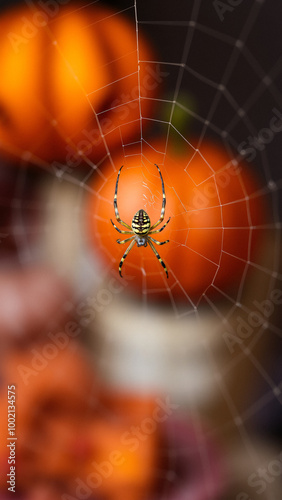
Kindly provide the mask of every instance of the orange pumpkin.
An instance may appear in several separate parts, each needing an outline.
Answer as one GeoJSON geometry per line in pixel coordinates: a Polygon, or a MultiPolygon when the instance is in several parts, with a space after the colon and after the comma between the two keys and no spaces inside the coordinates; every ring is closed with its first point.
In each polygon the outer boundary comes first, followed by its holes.
{"type": "MultiPolygon", "coordinates": [[[[88,408],[87,399],[93,391],[97,393],[97,384],[92,372],[85,362],[85,356],[78,350],[78,346],[69,341],[68,335],[55,335],[54,340],[30,346],[28,349],[15,351],[7,355],[2,362],[2,376],[6,384],[0,394],[1,418],[1,434],[7,437],[7,385],[15,386],[16,407],[17,465],[17,476],[18,488],[30,483],[30,479],[37,470],[39,476],[42,475],[41,453],[45,456],[40,444],[43,438],[42,431],[45,419],[59,418],[63,415],[68,416],[72,415],[72,420],[81,418],[81,413],[86,414],[88,408]]],[[[60,440],[56,443],[52,442],[52,449],[56,456],[65,457],[57,467],[57,472],[60,477],[67,472],[74,459],[67,459],[67,455],[63,454],[60,440]]],[[[7,449],[5,445],[0,449],[0,460],[3,466],[0,470],[6,470],[8,466],[7,457],[7,449]]],[[[50,455],[51,438],[49,435],[47,449],[50,455]]]]}
{"type": "Polygon", "coordinates": [[[7,410],[7,385],[13,385],[11,389],[16,395],[16,445],[17,487],[22,490],[29,490],[36,483],[51,481],[59,481],[73,496],[83,483],[90,492],[108,496],[113,500],[132,498],[141,499],[149,493],[154,481],[160,431],[158,425],[151,433],[151,417],[157,403],[150,397],[137,398],[112,395],[102,387],[86,356],[77,343],[71,340],[66,344],[66,335],[56,334],[56,341],[37,344],[8,354],[2,364],[2,376],[3,384],[0,393],[0,433],[3,437],[0,448],[0,463],[3,474],[0,481],[0,488],[6,490],[6,474],[9,470],[7,441],[8,433],[7,410]],[[141,425],[142,434],[141,439],[135,438],[132,428],[141,425]],[[137,402],[138,413],[134,406],[137,402]]]}
{"type": "MultiPolygon", "coordinates": [[[[105,166],[103,172],[104,178],[96,177],[90,187],[92,194],[88,197],[87,208],[89,234],[96,256],[118,273],[119,263],[128,244],[118,245],[115,240],[131,237],[128,235],[120,235],[111,224],[110,219],[116,220],[113,204],[118,169],[124,165],[120,176],[117,201],[121,219],[131,225],[133,215],[141,208],[147,212],[153,225],[159,218],[162,204],[162,189],[158,171],[154,163],[159,164],[164,180],[167,204],[163,224],[171,217],[170,222],[160,234],[153,235],[158,241],[171,240],[166,245],[156,247],[168,270],[168,280],[163,268],[149,246],[133,247],[124,262],[122,271],[130,286],[141,292],[143,290],[157,297],[166,297],[170,295],[187,300],[187,295],[197,301],[207,289],[215,291],[215,287],[226,290],[238,286],[243,275],[247,261],[256,259],[260,229],[255,227],[260,225],[264,219],[261,198],[254,196],[259,185],[247,166],[234,164],[234,158],[230,157],[221,146],[205,141],[198,152],[191,147],[177,153],[175,148],[169,147],[166,153],[165,142],[158,140],[149,145],[144,142],[141,155],[140,145],[131,150],[128,156],[121,153],[105,166]]],[[[125,228],[116,223],[121,229],[125,228]]]]}
{"type": "MultiPolygon", "coordinates": [[[[59,11],[56,15],[46,9],[33,10],[23,7],[9,11],[0,17],[0,53],[1,71],[0,94],[0,146],[3,151],[29,159],[29,152],[46,161],[59,160],[70,170],[81,164],[85,156],[92,160],[98,160],[107,154],[108,149],[127,141],[134,135],[140,136],[140,104],[142,108],[142,115],[147,116],[151,107],[151,101],[143,98],[153,97],[160,83],[158,75],[154,76],[155,67],[147,63],[140,63],[140,72],[138,76],[138,59],[135,24],[122,15],[106,8],[95,5],[83,7],[74,4],[70,6],[57,6],[59,11]],[[141,97],[139,102],[138,77],[140,77],[141,97]]],[[[144,39],[139,37],[139,59],[146,61],[152,60],[152,53],[144,39]]]]}

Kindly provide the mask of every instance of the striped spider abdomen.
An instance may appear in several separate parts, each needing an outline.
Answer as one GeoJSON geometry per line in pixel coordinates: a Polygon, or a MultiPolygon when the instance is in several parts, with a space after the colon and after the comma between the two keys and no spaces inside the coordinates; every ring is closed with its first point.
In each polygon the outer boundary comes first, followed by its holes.
{"type": "Polygon", "coordinates": [[[144,236],[148,233],[151,227],[151,224],[150,219],[147,213],[142,209],[135,214],[132,220],[132,229],[136,235],[144,236]]]}

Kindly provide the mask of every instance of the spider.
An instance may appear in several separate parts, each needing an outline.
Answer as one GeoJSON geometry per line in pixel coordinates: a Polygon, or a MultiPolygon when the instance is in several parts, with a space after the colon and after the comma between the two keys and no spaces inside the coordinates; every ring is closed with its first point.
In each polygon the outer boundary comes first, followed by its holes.
{"type": "Polygon", "coordinates": [[[151,234],[159,233],[166,227],[171,218],[160,228],[156,230],[155,229],[164,219],[166,200],[163,178],[160,169],[156,163],[155,165],[159,172],[162,184],[163,199],[160,219],[155,224],[151,225],[150,218],[143,208],[137,211],[132,220],[131,226],[120,219],[117,203],[117,195],[119,178],[123,165],[119,170],[116,183],[114,201],[115,216],[117,221],[128,229],[127,231],[122,230],[117,227],[111,219],[110,219],[115,229],[122,234],[132,234],[132,236],[124,240],[117,240],[117,244],[123,244],[130,241],[129,245],[121,259],[119,266],[119,273],[122,278],[121,269],[124,261],[130,251],[136,242],[138,247],[142,246],[146,247],[148,243],[161,264],[168,278],[168,272],[165,264],[158,253],[153,244],[160,245],[166,244],[170,241],[168,240],[160,242],[151,237],[151,234]]]}

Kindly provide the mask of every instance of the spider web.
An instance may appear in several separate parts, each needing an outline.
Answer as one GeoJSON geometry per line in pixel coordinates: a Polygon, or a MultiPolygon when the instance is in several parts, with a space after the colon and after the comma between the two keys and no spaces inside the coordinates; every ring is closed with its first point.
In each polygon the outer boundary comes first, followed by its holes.
{"type": "MultiPolygon", "coordinates": [[[[237,436],[250,462],[249,472],[255,471],[263,457],[257,449],[249,426],[273,404],[281,406],[281,373],[275,373],[261,354],[265,346],[279,343],[282,334],[275,322],[275,312],[268,315],[260,312],[264,321],[250,322],[259,309],[255,304],[271,298],[274,290],[281,290],[280,255],[281,208],[278,197],[281,186],[279,132],[275,132],[264,141],[257,141],[253,147],[254,159],[245,164],[259,176],[260,184],[250,197],[269,205],[269,214],[262,227],[253,228],[252,222],[254,215],[251,211],[247,189],[242,200],[249,222],[247,245],[248,259],[243,260],[243,273],[233,291],[216,285],[216,272],[209,285],[214,293],[204,293],[195,301],[183,287],[180,278],[174,276],[173,289],[164,277],[161,292],[166,294],[167,325],[155,321],[160,309],[151,304],[161,289],[147,289],[145,264],[141,265],[143,272],[142,298],[137,309],[128,300],[126,289],[106,311],[112,311],[121,324],[114,332],[114,322],[100,314],[97,324],[102,329],[108,328],[101,365],[107,357],[107,347],[115,337],[122,339],[122,329],[134,329],[132,355],[140,348],[140,358],[131,372],[132,379],[128,381],[121,370],[121,383],[128,387],[147,386],[175,394],[194,416],[198,417],[210,411],[207,394],[212,386],[217,414],[210,422],[211,434],[220,440],[232,433],[237,436]],[[164,372],[165,363],[158,357],[147,365],[147,379],[142,364],[146,358],[144,346],[153,349],[149,339],[155,333],[151,325],[174,333],[176,359],[183,360],[182,373],[175,362],[176,374],[162,380],[153,369],[154,362],[164,372]],[[183,381],[183,377],[195,376],[186,369],[196,346],[208,368],[203,376],[203,386],[183,381]],[[252,261],[254,229],[264,229],[263,252],[252,261]],[[238,373],[244,387],[244,375],[248,378],[247,389],[235,386],[238,373]],[[238,336],[244,321],[246,337],[238,336]],[[181,301],[177,300],[174,289],[181,289],[181,301]],[[255,387],[252,398],[247,390],[255,387]],[[211,387],[206,379],[212,379],[211,387]],[[218,350],[224,351],[219,357],[218,350]]],[[[158,164],[165,177],[167,159],[171,160],[170,145],[176,140],[189,158],[184,167],[187,176],[195,155],[200,155],[208,168],[207,178],[214,175],[213,163],[200,153],[205,138],[217,141],[238,164],[248,157],[247,150],[252,139],[268,133],[273,116],[282,116],[281,78],[282,61],[277,40],[281,38],[277,11],[281,13],[279,2],[250,1],[222,10],[216,2],[194,1],[162,4],[162,2],[123,1],[115,14],[116,18],[126,15],[136,27],[136,41],[138,96],[127,96],[127,104],[136,103],[137,119],[140,125],[139,136],[133,140],[140,148],[136,161],[146,165],[148,147],[156,153],[158,164]],[[140,73],[145,65],[151,68],[160,87],[160,95],[156,97],[145,95],[140,73]],[[153,60],[143,60],[139,42],[140,32],[145,33],[155,44],[157,54],[153,60]],[[155,112],[149,116],[143,113],[143,103],[148,100],[155,104],[155,112]],[[163,151],[155,150],[154,137],[158,134],[165,138],[163,151]],[[180,113],[185,125],[178,118],[180,113]]],[[[108,180],[102,168],[110,162],[115,177],[120,166],[114,163],[115,153],[110,146],[110,135],[103,134],[100,124],[104,114],[99,115],[91,103],[92,90],[81,87],[81,92],[86,99],[97,123],[105,151],[96,164],[78,149],[77,154],[84,162],[83,174],[77,169],[66,168],[65,162],[49,163],[26,152],[20,161],[24,164],[31,162],[42,170],[32,176],[40,178],[43,173],[50,186],[46,206],[48,225],[39,228],[30,215],[27,223],[22,219],[25,212],[39,215],[43,201],[29,202],[25,193],[29,173],[23,169],[18,171],[12,199],[14,237],[19,261],[23,266],[42,257],[46,251],[32,241],[32,233],[54,237],[61,232],[55,223],[57,199],[66,187],[73,191],[66,218],[67,225],[60,237],[72,242],[70,234],[82,239],[77,244],[78,266],[73,272],[79,301],[94,282],[98,291],[112,276],[112,265],[105,266],[98,254],[94,255],[80,228],[86,218],[92,217],[85,208],[85,199],[90,193],[99,199],[99,194],[92,186],[92,179],[97,175],[106,186],[108,180]]],[[[170,484],[176,481],[174,474],[178,451],[173,452],[172,446],[167,468],[158,472],[170,484]]],[[[132,141],[126,142],[121,128],[119,145],[125,159],[131,156],[132,141]]],[[[49,31],[51,42],[62,58],[62,64],[68,63],[52,32],[52,22],[49,31]]],[[[150,207],[150,187],[144,177],[144,205],[150,207]]],[[[60,272],[68,275],[70,268],[63,258],[64,247],[59,264],[60,272]]],[[[222,241],[218,268],[226,252],[222,241]]],[[[217,193],[218,206],[223,209],[225,204],[217,193]]],[[[174,179],[170,176],[168,186],[174,190],[174,179]]],[[[228,203],[236,210],[238,199],[228,203]]],[[[82,10],[90,4],[81,2],[79,9],[82,10]]],[[[227,230],[221,217],[221,230],[227,230]]],[[[3,226],[0,233],[6,234],[7,227],[3,226]]],[[[183,245],[188,248],[190,242],[187,238],[183,245]]],[[[189,214],[190,208],[183,207],[184,213],[189,214]]],[[[123,336],[130,345],[129,334],[123,336]]],[[[31,9],[36,4],[26,1],[31,9]]],[[[241,229],[240,221],[233,229],[241,229]]],[[[132,270],[129,256],[126,263],[132,270]]],[[[202,430],[197,429],[200,442],[202,430]]],[[[90,30],[96,27],[89,25],[84,28],[90,30]]],[[[67,145],[70,138],[64,136],[67,145]]],[[[97,234],[97,246],[101,245],[97,234]]],[[[166,499],[166,487],[162,495],[166,499]]],[[[186,225],[179,230],[187,231],[186,225]]],[[[4,200],[4,206],[11,202],[4,200]]]]}

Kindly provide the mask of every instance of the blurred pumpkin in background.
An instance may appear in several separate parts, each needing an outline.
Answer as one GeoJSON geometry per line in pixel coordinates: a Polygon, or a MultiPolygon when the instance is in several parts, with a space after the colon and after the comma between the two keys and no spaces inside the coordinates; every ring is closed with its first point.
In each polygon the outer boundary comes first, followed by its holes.
{"type": "MultiPolygon", "coordinates": [[[[50,448],[54,456],[46,470],[47,477],[55,462],[58,477],[63,477],[69,472],[70,468],[74,469],[73,460],[63,448],[70,422],[80,419],[82,413],[89,416],[89,406],[88,399],[98,391],[97,382],[92,371],[88,365],[85,355],[79,351],[77,344],[69,343],[69,337],[64,333],[49,339],[49,342],[36,343],[26,349],[16,350],[6,356],[1,365],[2,373],[2,379],[9,385],[13,384],[16,388],[16,423],[17,449],[17,488],[24,488],[36,474],[40,479],[45,466],[44,459],[46,455],[50,457],[50,448]],[[65,421],[65,429],[61,428],[61,438],[54,442],[51,434],[45,435],[46,422],[55,421],[61,422],[62,417],[65,421]]],[[[7,390],[1,392],[1,434],[7,436],[7,390]]],[[[1,457],[1,470],[6,470],[8,466],[4,440],[2,440],[1,457]]]]}
{"type": "MultiPolygon", "coordinates": [[[[46,8],[39,10],[21,7],[6,12],[0,16],[0,57],[1,71],[0,94],[0,145],[2,152],[29,158],[29,152],[46,161],[59,160],[73,168],[82,163],[83,154],[92,160],[100,159],[108,153],[103,138],[105,134],[109,149],[132,136],[140,134],[140,118],[138,77],[145,98],[155,96],[159,81],[150,65],[140,63],[140,74],[138,75],[138,57],[146,62],[152,60],[152,52],[143,38],[139,36],[139,55],[137,49],[135,25],[128,18],[109,9],[95,5],[83,7],[76,3],[70,7],[58,5],[58,12],[49,11],[46,3],[46,8]]],[[[151,100],[141,99],[143,116],[147,115],[151,107],[151,100]]]]}
{"type": "MultiPolygon", "coordinates": [[[[35,343],[27,348],[13,351],[6,355],[1,365],[3,383],[0,393],[0,435],[6,438],[1,440],[0,455],[1,476],[0,488],[6,492],[6,475],[9,470],[7,440],[8,433],[7,412],[7,385],[16,387],[12,390],[16,395],[16,437],[17,491],[28,491],[37,484],[49,481],[59,482],[73,494],[83,481],[88,489],[98,494],[100,499],[107,495],[110,499],[144,498],[152,487],[156,476],[157,452],[160,440],[160,432],[156,425],[153,434],[150,429],[142,439],[134,438],[131,429],[138,426],[151,415],[156,406],[153,396],[125,397],[113,395],[102,386],[83,349],[65,333],[56,333],[45,342],[35,343]]],[[[74,337],[77,332],[74,323],[68,328],[74,337]]]]}
{"type": "Polygon", "coordinates": [[[258,181],[247,166],[237,163],[220,145],[207,141],[203,142],[199,151],[192,147],[183,149],[174,147],[171,143],[166,150],[165,141],[156,140],[150,145],[146,143],[137,145],[126,151],[115,155],[103,168],[104,179],[97,176],[89,186],[92,190],[86,206],[88,232],[94,251],[106,266],[115,269],[118,276],[119,263],[128,244],[118,245],[115,240],[127,238],[131,235],[120,235],[110,223],[111,218],[119,228],[126,229],[116,222],[113,204],[118,169],[124,165],[120,175],[117,200],[120,218],[130,225],[134,214],[141,208],[147,212],[153,225],[160,217],[162,204],[162,190],[160,177],[155,163],[159,165],[163,176],[167,203],[164,220],[157,228],[161,228],[170,216],[171,220],[161,233],[152,236],[159,241],[171,240],[166,245],[155,247],[168,268],[168,280],[163,268],[149,246],[133,247],[124,262],[122,270],[124,278],[129,278],[129,285],[139,291],[145,290],[160,298],[168,297],[168,292],[176,297],[187,298],[187,294],[194,300],[198,300],[201,296],[212,284],[221,289],[237,287],[243,275],[247,262],[257,258],[262,231],[259,227],[264,219],[263,199],[254,195],[258,189],[258,181]]]}

